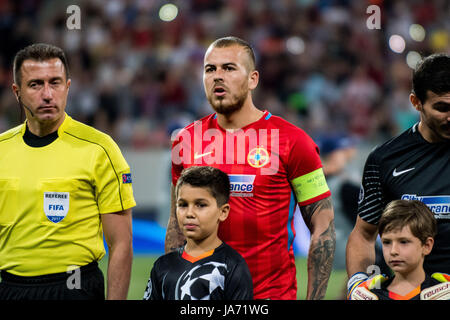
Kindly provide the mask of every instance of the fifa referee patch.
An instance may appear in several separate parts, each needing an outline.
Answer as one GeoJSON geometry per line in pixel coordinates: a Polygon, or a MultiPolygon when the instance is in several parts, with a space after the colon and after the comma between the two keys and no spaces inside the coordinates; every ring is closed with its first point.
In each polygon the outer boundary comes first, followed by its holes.
{"type": "Polygon", "coordinates": [[[133,183],[132,182],[132,180],[131,173],[125,173],[127,174],[122,174],[122,180],[123,184],[133,183]]]}

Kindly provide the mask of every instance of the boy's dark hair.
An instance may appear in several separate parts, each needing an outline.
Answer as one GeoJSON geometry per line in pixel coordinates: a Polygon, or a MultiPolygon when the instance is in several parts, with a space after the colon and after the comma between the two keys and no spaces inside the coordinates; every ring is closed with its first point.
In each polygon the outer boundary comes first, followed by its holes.
{"type": "Polygon", "coordinates": [[[193,166],[183,170],[180,177],[177,182],[175,190],[175,194],[178,196],[179,189],[182,185],[187,184],[194,187],[207,188],[215,199],[219,207],[229,202],[230,192],[230,183],[228,175],[221,170],[208,166],[193,166]]]}
{"type": "Polygon", "coordinates": [[[233,36],[228,36],[226,37],[220,38],[216,40],[210,45],[211,47],[222,48],[229,47],[235,45],[241,46],[245,49],[249,56],[251,65],[249,67],[249,71],[251,71],[255,70],[256,66],[256,60],[254,51],[250,44],[246,41],[237,37],[233,36]]]}
{"type": "Polygon", "coordinates": [[[402,229],[405,226],[409,226],[412,234],[419,239],[424,244],[429,236],[430,237],[434,238],[437,233],[437,224],[433,214],[427,206],[423,202],[415,200],[394,200],[387,205],[379,221],[378,230],[380,236],[385,232],[389,232],[402,229]]]}
{"type": "Polygon", "coordinates": [[[442,53],[433,54],[420,60],[413,72],[412,87],[412,92],[415,94],[422,104],[424,104],[427,98],[427,91],[430,91],[438,95],[441,95],[450,92],[450,55],[442,53]]]}
{"type": "Polygon", "coordinates": [[[19,87],[21,84],[21,73],[20,69],[24,61],[29,59],[37,61],[44,61],[56,58],[60,59],[63,64],[65,71],[66,80],[69,79],[69,73],[67,60],[64,51],[60,48],[49,44],[41,43],[37,43],[28,46],[20,50],[16,55],[13,62],[13,71],[14,81],[19,87]]]}

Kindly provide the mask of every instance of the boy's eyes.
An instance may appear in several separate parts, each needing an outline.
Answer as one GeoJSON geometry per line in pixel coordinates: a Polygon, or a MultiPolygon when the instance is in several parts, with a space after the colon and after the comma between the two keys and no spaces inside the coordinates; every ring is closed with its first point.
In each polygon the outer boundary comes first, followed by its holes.
{"type": "MultiPolygon", "coordinates": [[[[384,245],[388,245],[392,243],[392,241],[387,239],[383,240],[382,239],[382,244],[384,245]]],[[[398,241],[399,243],[404,244],[410,243],[411,241],[407,239],[402,239],[398,241]]]]}
{"type": "MultiPolygon", "coordinates": [[[[207,207],[208,205],[207,203],[201,202],[199,203],[198,203],[193,204],[197,207],[204,208],[202,207],[207,207]]],[[[186,203],[177,203],[177,207],[188,207],[188,204],[186,203]]]]}

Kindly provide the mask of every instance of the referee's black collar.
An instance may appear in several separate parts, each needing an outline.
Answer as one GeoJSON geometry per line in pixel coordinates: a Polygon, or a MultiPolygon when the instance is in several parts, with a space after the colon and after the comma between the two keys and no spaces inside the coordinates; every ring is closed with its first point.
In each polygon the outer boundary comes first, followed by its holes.
{"type": "Polygon", "coordinates": [[[50,144],[58,138],[58,132],[57,130],[54,132],[42,137],[37,136],[32,133],[31,132],[26,124],[25,125],[26,128],[23,137],[23,139],[26,144],[31,147],[42,147],[46,146],[50,144]]]}

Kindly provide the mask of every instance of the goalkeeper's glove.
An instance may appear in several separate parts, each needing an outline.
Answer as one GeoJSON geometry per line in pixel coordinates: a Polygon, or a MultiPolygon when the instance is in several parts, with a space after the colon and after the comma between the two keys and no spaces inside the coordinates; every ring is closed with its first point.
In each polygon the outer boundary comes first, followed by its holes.
{"type": "Polygon", "coordinates": [[[445,273],[433,273],[431,277],[441,282],[440,283],[431,287],[425,289],[421,291],[420,298],[422,300],[450,300],[450,275],[445,273]]]}
{"type": "Polygon", "coordinates": [[[370,277],[364,273],[360,272],[353,275],[349,280],[347,286],[348,291],[347,298],[349,300],[378,300],[378,296],[370,291],[375,288],[380,288],[381,284],[388,279],[388,278],[380,274],[374,275],[370,277]]]}

